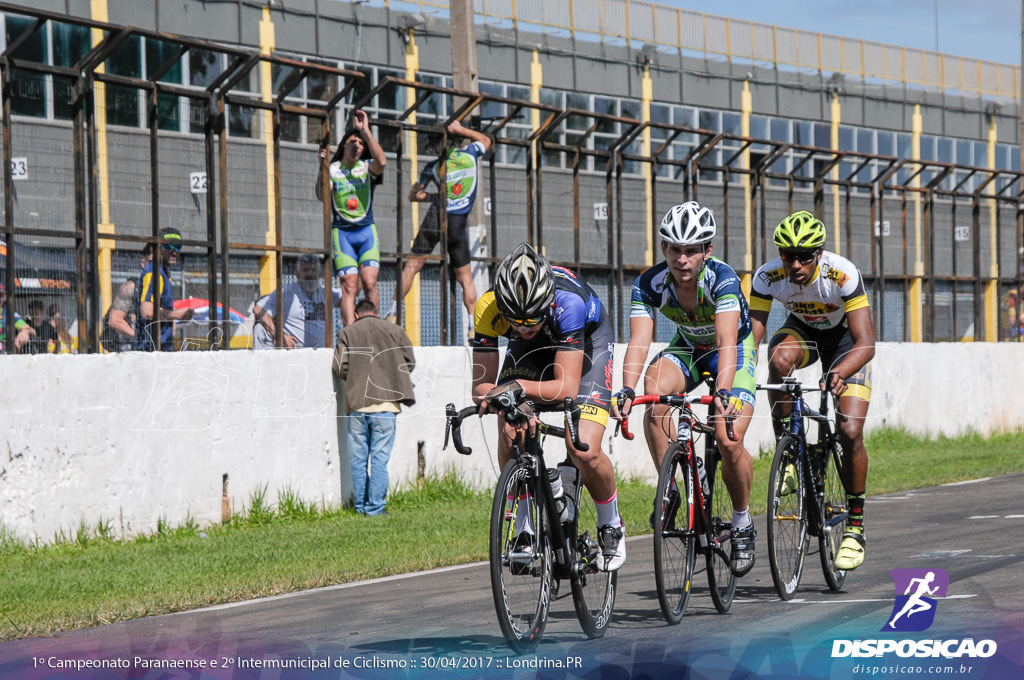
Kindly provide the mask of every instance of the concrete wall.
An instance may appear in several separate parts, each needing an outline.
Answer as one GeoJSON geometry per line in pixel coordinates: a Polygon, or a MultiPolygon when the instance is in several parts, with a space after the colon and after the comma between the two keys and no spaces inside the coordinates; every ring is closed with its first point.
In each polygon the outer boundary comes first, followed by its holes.
{"type": "MultiPolygon", "coordinates": [[[[91,529],[101,522],[109,522],[116,536],[154,532],[160,519],[174,527],[191,518],[200,523],[220,522],[224,475],[232,511],[241,512],[261,488],[273,504],[281,491],[290,491],[302,499],[336,507],[352,493],[344,438],[345,420],[337,406],[329,350],[9,357],[4,361],[9,397],[0,417],[5,442],[0,454],[0,516],[4,529],[22,538],[51,542],[60,531],[72,536],[82,523],[91,529]]],[[[875,381],[868,429],[899,425],[922,435],[953,434],[972,428],[983,433],[1024,427],[1024,413],[1017,405],[1015,390],[1024,380],[1024,344],[946,344],[918,345],[882,343],[873,364],[875,381]]],[[[453,471],[483,489],[496,481],[495,416],[467,421],[463,438],[475,451],[467,457],[443,448],[445,402],[469,405],[471,355],[469,348],[417,347],[418,365],[414,375],[419,403],[399,415],[399,432],[389,468],[393,487],[413,483],[421,462],[428,477],[453,471]]],[[[610,428],[604,445],[621,477],[653,479],[654,471],[641,436],[632,442],[612,437],[610,428]]],[[[761,399],[746,441],[750,450],[771,449],[772,437],[765,402],[761,399]]],[[[560,441],[547,442],[552,465],[562,458],[560,441]]],[[[634,430],[640,432],[640,416],[633,417],[634,430]]],[[[817,378],[812,370],[803,377],[810,382],[817,378]]]]}

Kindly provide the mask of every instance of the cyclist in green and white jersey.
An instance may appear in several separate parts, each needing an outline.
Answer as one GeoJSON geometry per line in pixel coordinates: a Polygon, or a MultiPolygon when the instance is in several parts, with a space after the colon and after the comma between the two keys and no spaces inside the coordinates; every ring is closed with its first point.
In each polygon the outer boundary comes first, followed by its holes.
{"type": "MultiPolygon", "coordinates": [[[[649,363],[644,374],[644,391],[649,394],[666,394],[692,391],[701,384],[704,371],[716,377],[716,409],[721,416],[734,417],[735,442],[729,439],[724,419],[717,420],[716,435],[723,462],[722,474],[733,504],[730,567],[740,577],[749,572],[755,561],[755,533],[748,508],[753,471],[752,459],[742,440],[754,410],[756,350],[752,340],[748,308],[737,274],[728,264],[712,256],[716,225],[711,210],[692,201],[674,207],[665,215],[659,230],[664,261],[644,272],[634,281],[630,323],[630,337],[623,363],[623,387],[617,394],[613,414],[620,422],[628,415],[653,336],[657,309],[677,326],[673,341],[649,363]]],[[[651,404],[644,416],[645,436],[657,470],[669,445],[670,433],[675,434],[669,406],[651,404]]]]}
{"type": "MultiPolygon", "coordinates": [[[[353,127],[346,132],[332,157],[328,170],[333,218],[331,234],[334,271],[341,278],[342,298],[340,306],[344,325],[349,325],[355,318],[355,299],[361,282],[365,297],[379,307],[378,281],[380,253],[379,238],[373,215],[373,201],[375,188],[382,183],[386,159],[384,152],[371,132],[367,114],[359,109],[353,115],[353,127]]],[[[317,198],[322,200],[323,186],[318,172],[315,188],[317,198]]],[[[326,149],[321,149],[320,158],[326,158],[326,149]]]]}

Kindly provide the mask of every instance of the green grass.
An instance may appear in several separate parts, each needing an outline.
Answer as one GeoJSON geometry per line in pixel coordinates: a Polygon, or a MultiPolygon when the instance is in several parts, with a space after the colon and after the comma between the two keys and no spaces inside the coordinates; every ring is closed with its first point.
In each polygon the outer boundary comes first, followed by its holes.
{"type": "MultiPolygon", "coordinates": [[[[129,541],[114,540],[109,519],[56,536],[53,545],[25,545],[0,525],[0,640],[43,634],[321,586],[486,559],[491,492],[475,492],[454,478],[448,477],[392,494],[389,505],[390,518],[366,518],[347,510],[326,508],[302,499],[287,489],[278,492],[273,503],[264,488],[252,496],[241,514],[224,525],[200,527],[191,518],[175,528],[161,521],[156,533],[129,541]]],[[[1024,432],[985,438],[975,435],[927,440],[889,429],[868,436],[870,464],[868,491],[870,495],[1024,470],[1024,432]]],[[[642,482],[627,479],[619,485],[619,505],[630,535],[647,534],[653,487],[642,482]]],[[[763,513],[770,455],[762,455],[756,462],[751,509],[763,513]]]]}

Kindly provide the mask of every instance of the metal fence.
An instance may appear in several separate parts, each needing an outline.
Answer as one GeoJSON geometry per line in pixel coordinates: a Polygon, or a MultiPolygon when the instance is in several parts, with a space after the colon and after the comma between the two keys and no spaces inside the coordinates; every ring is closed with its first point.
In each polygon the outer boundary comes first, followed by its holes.
{"type": "MultiPolygon", "coordinates": [[[[627,334],[630,285],[634,277],[659,257],[654,228],[670,205],[695,198],[713,209],[722,228],[715,251],[746,277],[774,255],[769,232],[780,218],[796,209],[812,209],[831,228],[828,246],[854,260],[866,276],[879,340],[907,341],[916,322],[927,340],[979,339],[986,324],[998,321],[1001,338],[1017,338],[1022,244],[1022,181],[1020,173],[823,149],[533,103],[386,76],[370,89],[361,73],[194,40],[36,11],[35,31],[46,21],[79,22],[103,36],[73,67],[64,68],[17,59],[18,39],[0,56],[0,78],[5,92],[3,117],[5,281],[11,300],[6,309],[6,328],[34,297],[49,298],[77,328],[77,351],[100,352],[101,321],[114,287],[138,274],[138,251],[145,244],[158,242],[160,228],[173,225],[184,234],[184,266],[174,274],[177,298],[195,298],[245,315],[259,295],[290,280],[298,254],[329,253],[330,214],[313,196],[314,183],[325,179],[318,143],[282,142],[282,123],[318,130],[321,144],[340,137],[330,126],[335,108],[369,106],[378,96],[401,104],[397,113],[372,121],[390,155],[388,177],[374,202],[382,248],[381,300],[391,296],[413,232],[406,193],[417,171],[407,147],[424,132],[443,132],[451,119],[473,121],[499,145],[519,149],[523,164],[498,165],[494,152],[484,159],[480,195],[488,204],[486,247],[474,260],[490,267],[516,243],[529,239],[559,263],[580,270],[609,306],[620,341],[627,334]],[[27,71],[65,80],[74,94],[72,124],[12,116],[16,76],[27,71]],[[171,56],[146,79],[104,73],[103,62],[135,33],[171,46],[171,56]],[[185,53],[199,50],[227,55],[228,66],[203,88],[185,88],[160,81],[160,75],[185,53]],[[148,130],[106,124],[110,86],[145,96],[148,130]],[[312,74],[331,76],[337,83],[321,106],[297,106],[288,95],[312,74]],[[193,132],[163,130],[167,97],[194,101],[193,132]],[[265,96],[235,89],[249,73],[277,72],[265,96]],[[231,115],[263,120],[255,140],[228,135],[231,115]],[[438,97],[448,99],[448,118],[414,115],[438,97]],[[50,171],[19,178],[17,160],[26,156],[50,171]],[[526,115],[539,121],[526,135],[509,123],[526,115]],[[990,301],[994,294],[1004,303],[999,313],[990,301]],[[907,304],[920,298],[922,311],[907,304]]],[[[464,332],[441,238],[442,254],[428,258],[420,298],[425,320],[422,342],[456,343],[464,332]]],[[[228,348],[237,329],[227,314],[213,315],[189,346],[228,348]]],[[[669,341],[672,330],[660,321],[657,339],[669,341]]],[[[328,316],[326,343],[333,337],[334,318],[328,316]]]]}

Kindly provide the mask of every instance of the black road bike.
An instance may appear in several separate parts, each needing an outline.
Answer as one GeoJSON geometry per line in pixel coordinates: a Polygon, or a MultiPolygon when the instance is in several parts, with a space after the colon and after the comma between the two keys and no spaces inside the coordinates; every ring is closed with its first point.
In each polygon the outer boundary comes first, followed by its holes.
{"type": "MultiPolygon", "coordinates": [[[[772,580],[779,595],[784,600],[792,599],[800,581],[810,537],[817,537],[823,575],[830,589],[836,591],[842,588],[847,574],[834,565],[843,537],[848,510],[843,482],[843,451],[829,413],[829,392],[818,385],[802,384],[794,377],[785,377],[781,383],[758,385],[757,389],[778,392],[789,396],[792,409],[785,423],[785,431],[778,439],[769,477],[767,531],[772,580]],[[816,411],[807,404],[804,395],[810,392],[821,392],[820,408],[816,411]],[[809,441],[807,435],[808,420],[818,424],[817,442],[809,441]]],[[[841,422],[837,398],[833,395],[836,422],[841,422]]],[[[829,384],[827,375],[823,384],[829,384]]]]}
{"type": "MultiPolygon", "coordinates": [[[[525,433],[523,441],[514,443],[511,457],[501,472],[494,495],[490,523],[489,563],[493,600],[502,633],[512,648],[520,653],[532,650],[537,644],[544,630],[551,601],[557,599],[562,582],[569,581],[576,614],[587,637],[598,638],[604,634],[612,614],[617,586],[617,572],[603,572],[597,569],[601,552],[596,533],[596,510],[568,456],[558,467],[573,467],[576,483],[564,489],[560,499],[555,497],[539,436],[548,435],[564,439],[567,431],[576,450],[585,451],[590,447],[579,441],[577,426],[580,411],[569,397],[563,403],[564,427],[539,422],[535,437],[525,433]]],[[[532,404],[523,400],[521,390],[499,394],[488,403],[508,422],[514,424],[526,422],[534,414],[532,404]]],[[[467,455],[472,451],[462,443],[460,427],[464,419],[479,412],[475,405],[458,411],[453,404],[447,404],[446,448],[450,434],[457,452],[467,455]]]]}

